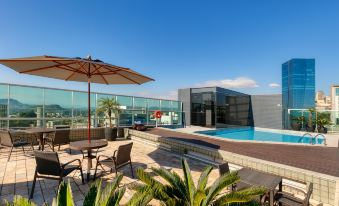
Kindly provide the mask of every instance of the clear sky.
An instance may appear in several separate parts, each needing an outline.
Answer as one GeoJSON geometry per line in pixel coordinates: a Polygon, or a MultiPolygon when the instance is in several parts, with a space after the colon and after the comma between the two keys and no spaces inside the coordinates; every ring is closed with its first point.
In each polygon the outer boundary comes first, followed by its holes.
{"type": "MultiPolygon", "coordinates": [[[[131,85],[118,86],[114,85],[93,85],[93,90],[103,92],[170,98],[175,98],[175,91],[179,88],[199,86],[217,85],[252,94],[281,93],[281,64],[291,58],[316,58],[316,89],[329,93],[330,84],[339,84],[339,1],[303,0],[236,0],[204,1],[166,0],[74,1],[33,1],[2,0],[0,10],[0,58],[24,57],[39,55],[49,55],[73,57],[84,57],[89,54],[108,63],[131,68],[156,80],[141,86],[131,85]]],[[[5,82],[82,90],[86,90],[86,84],[62,81],[18,74],[0,65],[0,82],[5,82]]]]}

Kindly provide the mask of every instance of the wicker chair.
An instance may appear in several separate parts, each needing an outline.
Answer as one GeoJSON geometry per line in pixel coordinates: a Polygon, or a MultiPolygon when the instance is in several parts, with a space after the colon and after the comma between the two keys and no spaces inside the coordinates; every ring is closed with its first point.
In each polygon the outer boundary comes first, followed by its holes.
{"type": "MultiPolygon", "coordinates": [[[[58,150],[60,151],[60,146],[62,145],[69,144],[70,140],[70,130],[68,129],[59,129],[61,130],[57,130],[54,132],[49,133],[44,139],[44,144],[46,144],[51,147],[51,148],[54,152],[54,147],[57,146],[58,146],[58,150]]],[[[70,155],[71,153],[71,149],[69,149],[70,151],[70,155]]]]}
{"type": "Polygon", "coordinates": [[[32,187],[30,194],[30,199],[34,198],[33,197],[36,181],[37,178],[43,178],[57,180],[61,183],[62,179],[72,172],[76,170],[79,170],[81,175],[82,183],[84,184],[83,174],[82,169],[81,162],[79,159],[75,159],[66,163],[62,164],[60,163],[59,158],[57,152],[35,151],[34,152],[36,163],[36,168],[33,182],[32,187]],[[77,161],[79,163],[75,165],[74,164],[70,164],[77,161]]]}
{"type": "Polygon", "coordinates": [[[5,147],[10,148],[10,151],[7,162],[8,161],[9,161],[14,148],[18,148],[21,147],[24,154],[25,152],[24,146],[30,146],[32,150],[34,150],[32,138],[29,142],[28,139],[30,138],[22,139],[13,139],[12,135],[11,135],[10,131],[6,130],[0,130],[0,143],[1,147],[5,147]]]}
{"type": "Polygon", "coordinates": [[[306,193],[305,192],[300,190],[303,194],[304,192],[305,197],[304,199],[300,199],[296,197],[295,197],[291,194],[284,192],[277,192],[274,198],[275,202],[275,205],[280,205],[299,206],[309,206],[309,201],[313,191],[313,183],[309,183],[311,184],[309,185],[306,193]]]}
{"type": "Polygon", "coordinates": [[[94,175],[94,180],[96,177],[97,169],[99,165],[103,170],[104,171],[103,165],[109,167],[111,173],[115,168],[115,172],[117,176],[117,170],[120,168],[125,166],[129,164],[130,166],[132,177],[134,178],[132,163],[130,155],[131,153],[133,143],[129,143],[129,144],[119,146],[118,150],[115,150],[112,157],[104,155],[101,155],[97,157],[97,162],[94,175]],[[102,160],[101,159],[102,157],[106,158],[102,160]]]}

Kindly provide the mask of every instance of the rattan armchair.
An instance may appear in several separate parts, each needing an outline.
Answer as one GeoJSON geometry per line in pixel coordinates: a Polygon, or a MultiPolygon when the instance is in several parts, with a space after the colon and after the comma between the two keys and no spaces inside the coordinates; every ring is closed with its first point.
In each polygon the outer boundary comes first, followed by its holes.
{"type": "MultiPolygon", "coordinates": [[[[70,140],[70,130],[68,129],[59,129],[61,130],[57,130],[54,132],[49,133],[44,139],[44,144],[46,144],[51,147],[51,148],[54,152],[54,147],[57,146],[58,146],[58,150],[60,150],[60,146],[62,145],[69,144],[70,140]]],[[[69,149],[70,151],[70,155],[71,153],[71,149],[69,149]]]]}
{"type": "Polygon", "coordinates": [[[134,176],[131,158],[130,154],[131,154],[132,147],[133,143],[129,143],[129,144],[119,146],[118,150],[115,150],[112,156],[101,155],[97,156],[97,163],[95,169],[94,180],[96,176],[98,166],[100,166],[105,172],[105,170],[102,165],[109,167],[111,173],[114,169],[117,176],[117,170],[127,165],[130,165],[131,174],[134,179],[134,176]]]}
{"type": "Polygon", "coordinates": [[[64,177],[65,177],[75,170],[79,170],[81,175],[82,183],[84,183],[82,168],[81,162],[80,159],[75,159],[66,163],[62,164],[60,163],[59,158],[57,152],[38,151],[34,151],[35,158],[36,162],[36,168],[33,182],[32,187],[30,194],[30,199],[33,198],[34,190],[37,178],[43,178],[57,180],[59,181],[59,185],[63,178],[64,177]],[[77,164],[72,164],[70,163],[75,163],[73,162],[77,162],[77,164]]]}
{"type": "Polygon", "coordinates": [[[21,147],[24,154],[25,154],[25,150],[24,147],[26,146],[30,146],[33,151],[34,149],[33,144],[33,140],[27,137],[27,138],[23,139],[23,138],[14,139],[12,136],[11,132],[8,130],[0,130],[0,151],[2,147],[5,147],[10,148],[9,156],[8,157],[7,161],[9,161],[10,160],[13,149],[21,147]],[[28,139],[29,139],[31,140],[29,141],[28,139]]]}

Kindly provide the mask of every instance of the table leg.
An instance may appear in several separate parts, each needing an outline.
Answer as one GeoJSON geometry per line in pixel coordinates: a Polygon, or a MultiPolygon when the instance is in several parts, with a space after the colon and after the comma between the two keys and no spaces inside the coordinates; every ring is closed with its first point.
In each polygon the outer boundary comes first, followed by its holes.
{"type": "Polygon", "coordinates": [[[87,181],[91,180],[90,179],[90,171],[92,167],[92,153],[91,149],[88,149],[87,151],[88,155],[87,158],[88,158],[87,173],[87,181]]]}
{"type": "Polygon", "coordinates": [[[40,145],[41,151],[44,151],[44,140],[46,137],[46,133],[44,133],[38,137],[40,137],[40,145]]]}
{"type": "Polygon", "coordinates": [[[271,205],[269,206],[274,206],[274,190],[271,190],[270,193],[269,197],[270,195],[269,199],[270,198],[269,204],[271,205]]]}

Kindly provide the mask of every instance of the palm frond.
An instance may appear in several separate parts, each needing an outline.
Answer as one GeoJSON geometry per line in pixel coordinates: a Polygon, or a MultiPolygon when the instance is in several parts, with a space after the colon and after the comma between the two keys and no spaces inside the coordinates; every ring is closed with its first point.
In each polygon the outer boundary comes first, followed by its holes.
{"type": "Polygon", "coordinates": [[[197,190],[194,196],[193,205],[194,206],[200,206],[202,202],[206,197],[205,191],[203,190],[197,190]]]}
{"type": "Polygon", "coordinates": [[[186,185],[187,193],[189,194],[188,198],[189,202],[193,202],[194,198],[194,193],[195,195],[196,190],[191,173],[190,169],[186,160],[186,159],[183,158],[182,161],[182,165],[184,176],[184,180],[186,185]]]}
{"type": "Polygon", "coordinates": [[[183,198],[187,196],[186,191],[187,193],[185,184],[178,174],[174,173],[176,172],[171,172],[166,169],[162,167],[158,168],[151,168],[153,172],[161,177],[167,181],[172,187],[172,192],[171,194],[175,195],[175,196],[183,198]]]}
{"type": "Polygon", "coordinates": [[[144,192],[146,193],[142,193],[136,192],[138,193],[135,193],[129,201],[128,200],[127,206],[144,206],[148,205],[148,204],[153,198],[153,197],[150,193],[144,192]]]}
{"type": "Polygon", "coordinates": [[[206,184],[207,186],[208,178],[208,177],[211,172],[213,168],[212,166],[209,166],[205,168],[205,169],[200,176],[199,180],[198,181],[197,190],[205,190],[206,184]]]}
{"type": "Polygon", "coordinates": [[[71,187],[70,182],[66,183],[63,180],[59,186],[58,195],[57,193],[56,202],[57,206],[73,206],[75,205],[73,199],[71,187]]]}
{"type": "Polygon", "coordinates": [[[91,206],[95,205],[97,195],[98,191],[97,184],[92,184],[89,191],[86,195],[83,203],[83,206],[91,206]]]}
{"type": "Polygon", "coordinates": [[[109,206],[119,206],[119,204],[122,198],[125,193],[126,189],[124,186],[123,188],[116,190],[112,196],[111,197],[108,204],[106,205],[109,206]]]}
{"type": "Polygon", "coordinates": [[[226,187],[239,181],[239,178],[237,172],[232,172],[221,176],[214,182],[210,188],[209,187],[208,193],[202,205],[205,206],[209,205],[220,192],[226,187]]]}
{"type": "Polygon", "coordinates": [[[5,200],[5,205],[8,206],[36,206],[36,204],[35,204],[28,199],[24,197],[17,195],[13,197],[13,203],[8,202],[10,201],[5,200]]]}
{"type": "Polygon", "coordinates": [[[252,187],[243,190],[237,191],[232,192],[228,194],[226,194],[222,196],[213,202],[213,206],[225,206],[229,204],[230,203],[235,203],[248,202],[252,200],[255,196],[262,195],[266,192],[266,189],[261,187],[252,187]]]}
{"type": "Polygon", "coordinates": [[[114,195],[115,190],[116,190],[120,183],[122,179],[123,175],[121,174],[119,174],[115,179],[114,177],[113,182],[109,183],[108,182],[106,186],[103,191],[97,194],[98,196],[99,194],[99,200],[96,205],[102,205],[106,206],[112,200],[113,202],[112,198],[114,195]]]}

